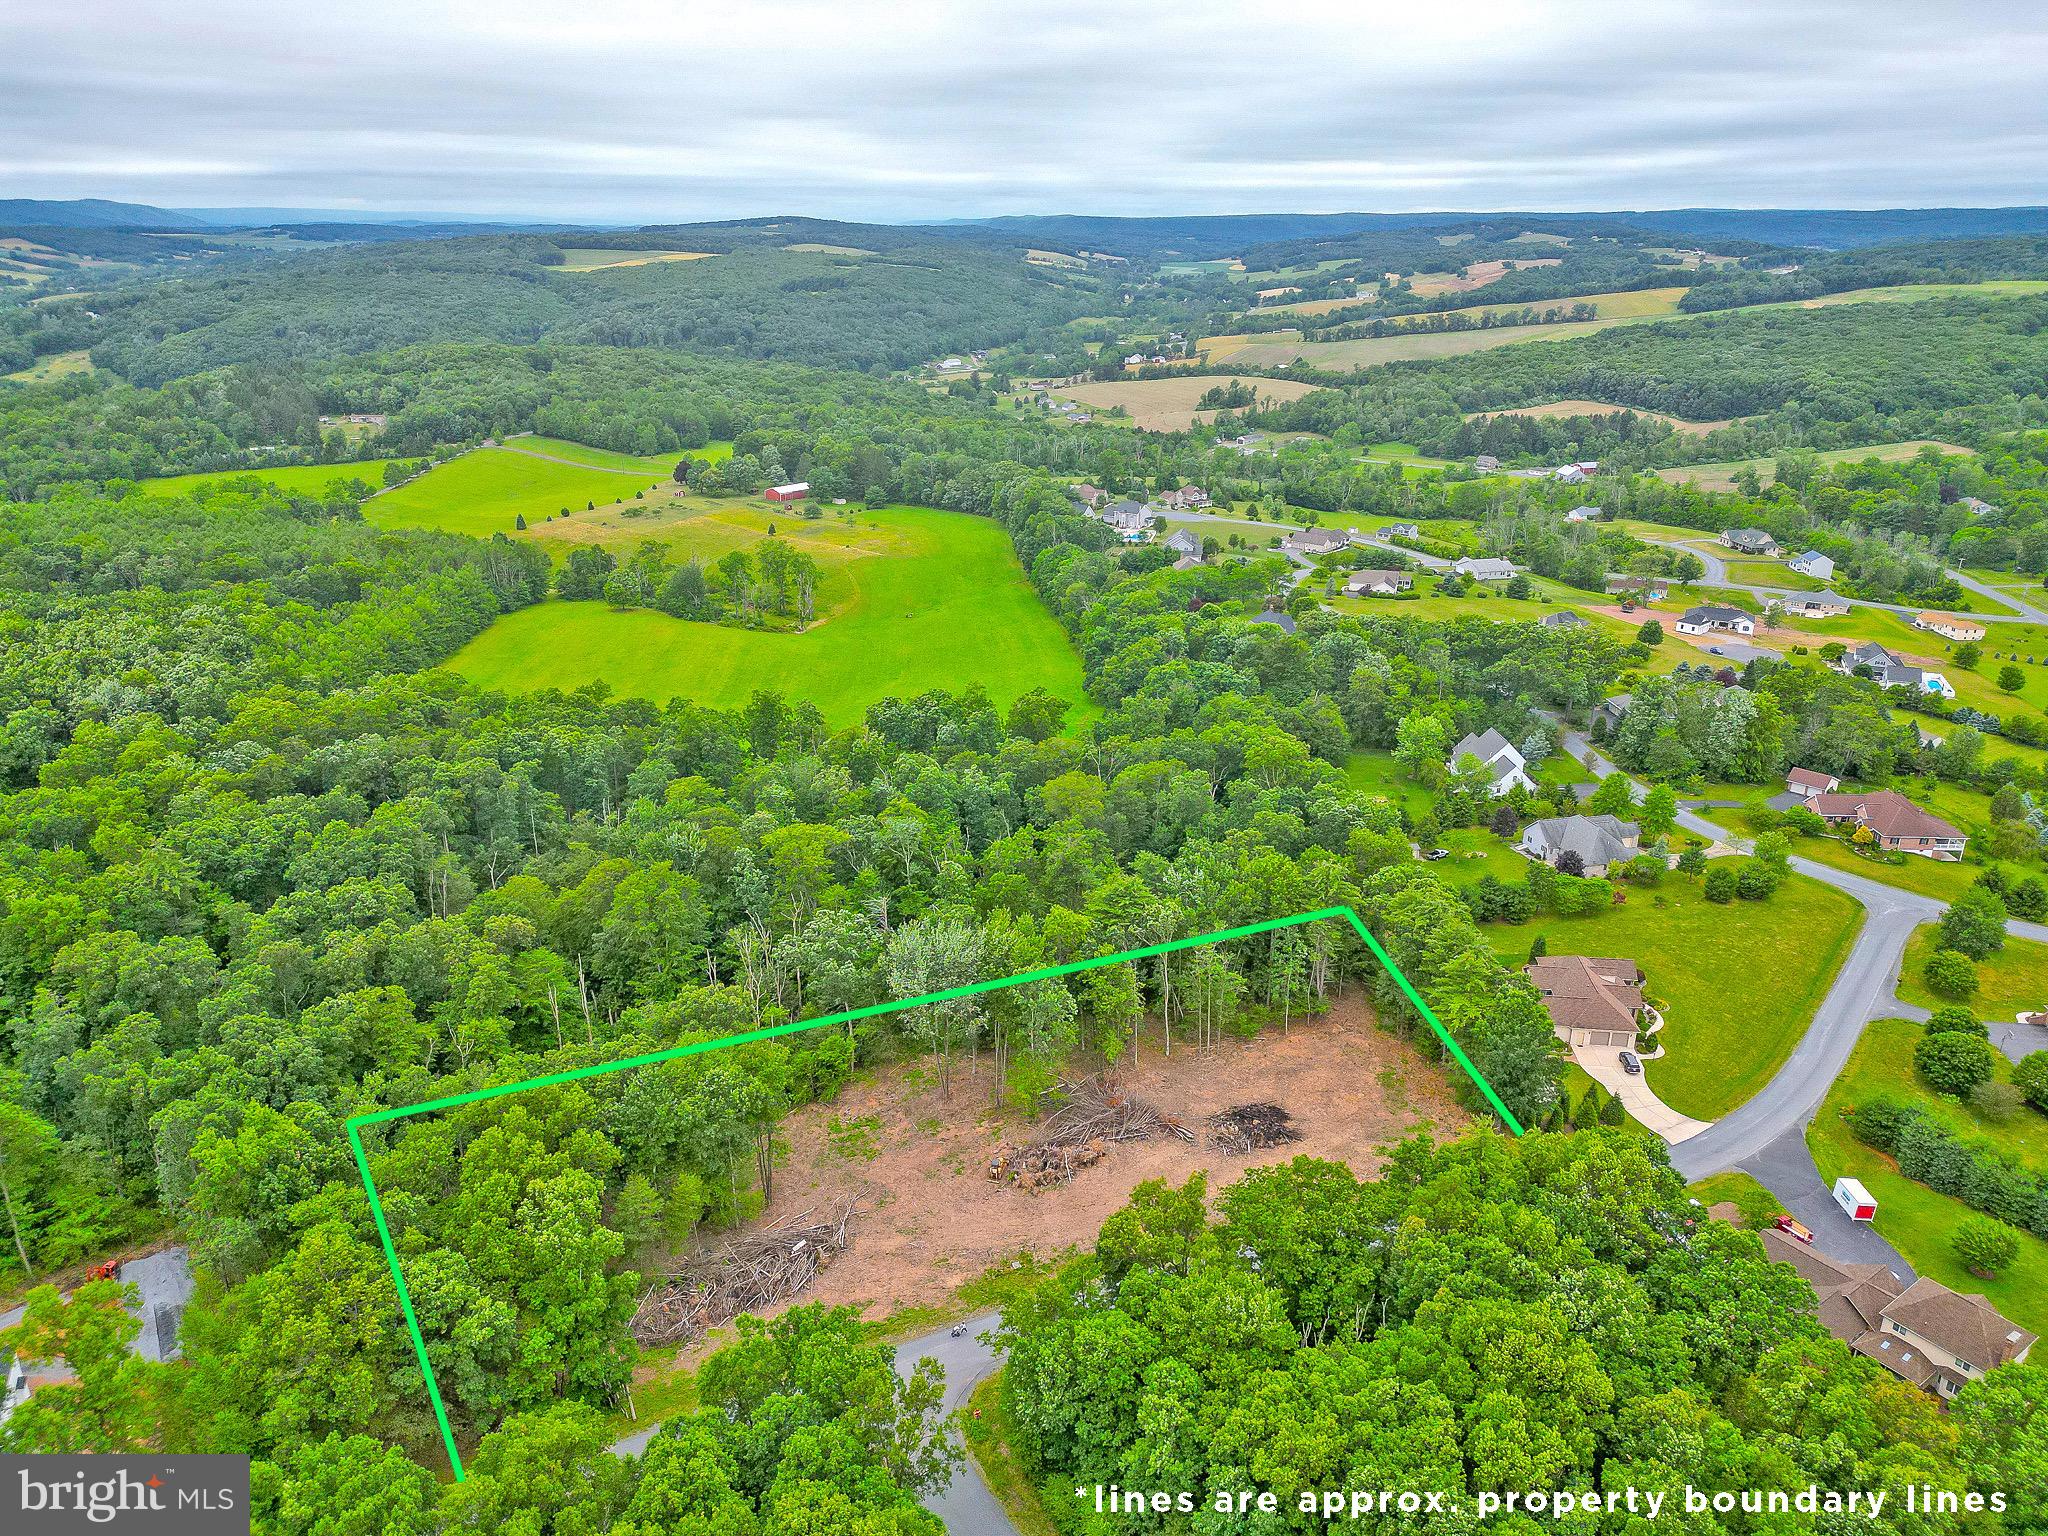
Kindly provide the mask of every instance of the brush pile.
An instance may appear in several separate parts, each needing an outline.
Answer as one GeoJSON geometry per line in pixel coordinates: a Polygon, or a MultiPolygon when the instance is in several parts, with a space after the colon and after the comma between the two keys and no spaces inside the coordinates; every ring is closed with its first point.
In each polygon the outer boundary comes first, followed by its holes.
{"type": "Polygon", "coordinates": [[[739,1235],[712,1248],[686,1256],[644,1294],[630,1326],[634,1337],[644,1347],[690,1341],[746,1312],[756,1312],[800,1295],[846,1246],[854,1203],[850,1199],[827,1211],[805,1210],[760,1230],[739,1235]]]}
{"type": "Polygon", "coordinates": [[[1193,1145],[1195,1137],[1180,1120],[1099,1077],[1060,1084],[1064,1102],[1047,1121],[1043,1137],[1026,1147],[1004,1149],[991,1160],[989,1175],[993,1180],[1011,1182],[1029,1192],[1061,1187],[1080,1169],[1100,1162],[1112,1145],[1170,1133],[1193,1145]]]}
{"type": "Polygon", "coordinates": [[[1229,1108],[1211,1117],[1208,1122],[1210,1144],[1226,1151],[1240,1154],[1301,1141],[1301,1132],[1295,1128],[1291,1114],[1280,1106],[1266,1102],[1256,1102],[1229,1108]]]}

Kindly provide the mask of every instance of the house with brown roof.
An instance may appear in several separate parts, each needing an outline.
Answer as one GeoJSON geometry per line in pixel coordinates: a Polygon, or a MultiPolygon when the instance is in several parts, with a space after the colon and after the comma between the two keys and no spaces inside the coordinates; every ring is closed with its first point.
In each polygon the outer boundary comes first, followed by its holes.
{"type": "Polygon", "coordinates": [[[1903,1379],[1945,1399],[1952,1397],[1964,1384],[2003,1364],[2024,1362],[2036,1338],[1998,1313],[1982,1295],[1958,1293],[1924,1276],[1906,1285],[1886,1266],[1846,1264],[1774,1228],[1761,1234],[1768,1257],[1794,1267],[1815,1289],[1819,1323],[1854,1352],[1877,1362],[1903,1379]]]}
{"type": "Polygon", "coordinates": [[[1960,642],[1982,641],[1986,635],[1986,627],[1981,623],[1945,613],[1933,612],[1917,613],[1912,621],[1914,627],[1941,635],[1945,638],[1960,642]]]}
{"type": "Polygon", "coordinates": [[[1807,805],[1832,826],[1869,829],[1879,847],[1949,861],[1960,858],[1966,845],[1966,833],[1918,807],[1897,791],[1884,790],[1866,793],[1821,793],[1808,798],[1807,805]]]}
{"type": "Polygon", "coordinates": [[[1803,799],[1810,800],[1820,795],[1833,793],[1840,788],[1839,778],[1821,771],[1795,767],[1787,773],[1787,788],[1790,793],[1803,799]]]}
{"type": "Polygon", "coordinates": [[[1642,991],[1643,975],[1636,963],[1629,959],[1544,955],[1530,962],[1523,971],[1540,993],[1558,1039],[1571,1046],[1588,1046],[1635,1050],[1647,1010],[1642,991]]]}

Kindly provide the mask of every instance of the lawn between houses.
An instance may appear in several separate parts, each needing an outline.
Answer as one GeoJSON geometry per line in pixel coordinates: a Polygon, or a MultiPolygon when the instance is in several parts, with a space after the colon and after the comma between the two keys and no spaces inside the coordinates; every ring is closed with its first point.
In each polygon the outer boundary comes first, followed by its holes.
{"type": "Polygon", "coordinates": [[[814,702],[834,729],[857,723],[870,705],[884,698],[979,685],[1003,708],[1033,688],[1044,688],[1087,711],[1080,658],[1025,579],[1001,527],[987,519],[929,509],[893,508],[862,515],[864,522],[889,539],[886,553],[828,566],[818,605],[829,616],[801,634],[767,632],[675,619],[654,610],[617,610],[603,603],[550,601],[504,616],[451,659],[451,669],[486,687],[523,692],[604,682],[621,694],[658,700],[680,697],[717,708],[742,708],[757,690],[772,689],[814,702]]]}
{"type": "MultiPolygon", "coordinates": [[[[1968,1135],[1987,1137],[2039,1169],[2048,1164],[2042,1152],[2044,1121],[2030,1110],[2020,1112],[2033,1122],[2018,1130],[1986,1123],[1959,1102],[1936,1095],[1917,1079],[1911,1054],[1922,1032],[1920,1025],[1906,1020],[1881,1020],[1869,1025],[1806,1133],[1808,1145],[1822,1178],[1830,1183],[1843,1173],[1859,1179],[1877,1200],[1876,1228],[1918,1272],[1964,1293],[1982,1293],[2003,1315],[2038,1334],[2048,1334],[2048,1243],[2022,1231],[2017,1259],[1993,1281],[1970,1273],[1954,1256],[1949,1245],[1955,1226],[1974,1213],[1968,1205],[1899,1174],[1893,1158],[1857,1140],[1844,1121],[1848,1111],[1883,1094],[1912,1100],[1936,1120],[1968,1135]]],[[[2000,1058],[2001,1081],[2010,1071],[2000,1058]]]]}
{"type": "Polygon", "coordinates": [[[1482,925],[1494,950],[1510,961],[1525,961],[1534,938],[1542,936],[1548,953],[1621,957],[1636,960],[1646,975],[1646,993],[1661,1006],[1668,1023],[1656,1038],[1668,1054],[1645,1064],[1649,1084],[1668,1105],[1697,1119],[1715,1119],[1755,1096],[1790,1054],[1842,964],[1860,923],[1861,909],[1851,898],[1815,880],[1791,875],[1767,902],[1707,903],[1695,878],[1672,874],[1657,889],[1627,888],[1627,904],[1578,918],[1547,915],[1519,925],[1482,925]],[[1769,985],[1758,984],[1767,968],[1769,985]]]}

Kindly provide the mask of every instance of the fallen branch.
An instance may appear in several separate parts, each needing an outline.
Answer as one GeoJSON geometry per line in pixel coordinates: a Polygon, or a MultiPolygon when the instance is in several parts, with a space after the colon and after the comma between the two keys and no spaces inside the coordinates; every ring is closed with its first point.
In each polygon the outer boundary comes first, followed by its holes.
{"type": "Polygon", "coordinates": [[[1026,1147],[1005,1149],[992,1158],[988,1175],[994,1180],[1011,1182],[1030,1192],[1062,1186],[1080,1169],[1101,1161],[1111,1145],[1171,1134],[1192,1145],[1196,1136],[1177,1118],[1160,1112],[1155,1106],[1099,1077],[1060,1084],[1063,1102],[1046,1123],[1043,1136],[1026,1147]]]}
{"type": "Polygon", "coordinates": [[[634,1336],[644,1347],[691,1340],[745,1312],[758,1311],[800,1295],[845,1247],[854,1201],[846,1200],[822,1216],[810,1209],[785,1218],[770,1227],[731,1238],[717,1246],[686,1256],[644,1294],[630,1326],[634,1336]]]}

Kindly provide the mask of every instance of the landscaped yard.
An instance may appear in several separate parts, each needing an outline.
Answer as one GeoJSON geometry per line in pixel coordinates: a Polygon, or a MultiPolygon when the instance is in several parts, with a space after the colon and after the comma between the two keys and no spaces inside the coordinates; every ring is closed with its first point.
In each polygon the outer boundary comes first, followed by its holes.
{"type": "MultiPolygon", "coordinates": [[[[1857,853],[1839,837],[1831,836],[1794,836],[1790,850],[1793,856],[1948,902],[1968,890],[1982,870],[1982,866],[1906,855],[1897,863],[1857,853]]],[[[1717,807],[1700,811],[1705,818],[1745,839],[1757,835],[1741,809],[1717,807]]]]}
{"type": "Polygon", "coordinates": [[[453,659],[450,667],[484,686],[518,692],[604,681],[619,693],[660,700],[678,696],[720,708],[740,708],[760,688],[814,701],[834,728],[853,724],[878,699],[982,685],[1000,706],[1037,687],[1083,704],[1080,658],[1024,578],[1001,526],[987,519],[928,509],[892,508],[863,516],[874,555],[830,565],[819,595],[819,612],[832,615],[802,634],[774,633],[679,620],[651,610],[616,610],[600,602],[547,602],[501,618],[453,659]]]}
{"type": "MultiPolygon", "coordinates": [[[[1966,1003],[1978,1017],[1990,1021],[2012,1021],[2019,1012],[2048,1009],[2048,945],[2008,936],[2002,949],[1976,964],[1979,991],[1966,1003]]],[[[1953,1000],[1936,996],[1921,978],[1925,962],[1938,946],[1938,927],[1929,924],[1916,930],[1905,949],[1898,995],[1902,1001],[1932,1009],[1953,1000]]]]}
{"type": "Polygon", "coordinates": [[[1920,1083],[1912,1067],[1912,1051],[1922,1032],[1917,1023],[1886,1019],[1869,1025],[1806,1135],[1821,1177],[1829,1181],[1845,1173],[1858,1178],[1877,1200],[1876,1227],[1919,1272],[1959,1291],[1983,1293],[2005,1316],[2037,1333],[2048,1333],[2048,1243],[2022,1232],[2018,1259],[1994,1281],[1970,1274],[1954,1257],[1949,1244],[1955,1225],[1973,1213],[1966,1204],[1900,1175],[1892,1158],[1858,1141],[1842,1118],[1861,1103],[1882,1095],[1913,1098],[1934,1118],[1971,1135],[1986,1137],[2038,1169],[2048,1163],[2048,1120],[2029,1109],[2004,1126],[1987,1123],[1957,1101],[1941,1099],[1920,1083]]]}
{"type": "Polygon", "coordinates": [[[1673,874],[1656,891],[1629,888],[1627,904],[1585,917],[1546,916],[1522,925],[1489,925],[1482,930],[1502,957],[1522,961],[1540,933],[1549,953],[1633,958],[1646,974],[1646,991],[1664,1010],[1668,1024],[1658,1037],[1668,1055],[1647,1064],[1649,1085],[1673,1108],[1700,1119],[1716,1119],[1756,1094],[1776,1071],[1810,1023],[1860,924],[1861,909],[1852,899],[1814,880],[1793,876],[1767,902],[1705,902],[1698,880],[1673,874]],[[1757,984],[1767,970],[1769,985],[1757,984]]]}

